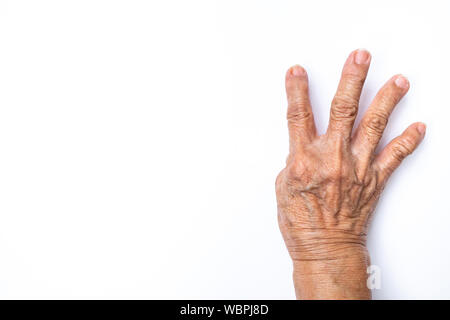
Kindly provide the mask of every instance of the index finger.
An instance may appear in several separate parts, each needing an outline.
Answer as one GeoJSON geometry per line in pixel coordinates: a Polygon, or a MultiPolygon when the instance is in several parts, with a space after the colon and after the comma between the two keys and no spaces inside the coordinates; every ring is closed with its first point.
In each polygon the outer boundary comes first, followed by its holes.
{"type": "Polygon", "coordinates": [[[306,71],[300,66],[296,65],[289,69],[286,75],[286,90],[288,105],[287,116],[291,148],[295,148],[299,143],[311,141],[311,140],[316,134],[315,124],[310,102],[309,94],[308,77],[306,71]]]}

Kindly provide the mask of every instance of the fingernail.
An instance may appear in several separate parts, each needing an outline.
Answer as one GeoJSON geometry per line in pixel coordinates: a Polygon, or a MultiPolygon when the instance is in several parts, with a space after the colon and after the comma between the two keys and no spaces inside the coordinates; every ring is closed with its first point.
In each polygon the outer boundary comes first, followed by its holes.
{"type": "Polygon", "coordinates": [[[363,49],[359,49],[356,51],[355,58],[355,63],[359,65],[369,63],[370,59],[370,54],[367,50],[363,49]]]}
{"type": "Polygon", "coordinates": [[[426,125],[423,123],[419,123],[417,127],[417,130],[423,137],[426,131],[426,125]]]}
{"type": "Polygon", "coordinates": [[[399,88],[405,89],[409,87],[409,81],[403,76],[398,76],[395,81],[396,86],[401,87],[399,88]]]}
{"type": "Polygon", "coordinates": [[[297,76],[302,76],[306,74],[306,73],[303,67],[299,66],[300,65],[297,65],[293,66],[291,70],[292,74],[292,75],[297,76]]]}

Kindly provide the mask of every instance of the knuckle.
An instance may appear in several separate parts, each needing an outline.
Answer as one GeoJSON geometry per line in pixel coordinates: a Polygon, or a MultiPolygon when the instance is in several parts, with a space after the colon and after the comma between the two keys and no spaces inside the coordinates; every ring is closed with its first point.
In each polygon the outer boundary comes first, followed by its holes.
{"type": "Polygon", "coordinates": [[[362,72],[360,68],[345,68],[343,71],[342,77],[346,84],[347,83],[359,85],[364,81],[365,77],[364,72],[362,72]]]}
{"type": "Polygon", "coordinates": [[[283,170],[284,171],[283,169],[277,176],[275,180],[275,185],[277,186],[281,183],[282,175],[284,174],[283,170]]]}
{"type": "Polygon", "coordinates": [[[386,107],[391,108],[393,108],[399,102],[400,98],[396,94],[388,92],[383,92],[379,99],[379,104],[386,107]]]}
{"type": "Polygon", "coordinates": [[[296,108],[295,107],[293,111],[292,108],[290,108],[291,110],[288,111],[287,116],[287,120],[291,122],[297,122],[302,121],[308,119],[312,116],[311,112],[305,109],[296,108]]]}
{"type": "Polygon", "coordinates": [[[408,138],[404,138],[406,139],[400,140],[398,141],[393,148],[392,153],[395,159],[399,161],[403,160],[405,157],[412,153],[413,149],[413,142],[408,138]]]}
{"type": "Polygon", "coordinates": [[[347,95],[338,95],[340,96],[335,96],[332,102],[331,116],[336,119],[342,119],[353,118],[356,116],[358,108],[358,103],[357,99],[347,95]]]}
{"type": "Polygon", "coordinates": [[[380,97],[380,103],[384,105],[391,105],[396,104],[398,96],[393,92],[387,90],[380,92],[382,93],[380,97]]]}
{"type": "Polygon", "coordinates": [[[308,104],[308,98],[303,96],[304,95],[293,95],[295,96],[288,97],[288,101],[289,107],[294,108],[292,109],[301,108],[306,108],[306,107],[308,104]]]}
{"type": "Polygon", "coordinates": [[[386,126],[388,121],[388,117],[384,114],[379,113],[381,114],[374,114],[370,116],[369,116],[368,120],[364,122],[364,126],[366,130],[366,131],[370,136],[374,136],[378,137],[381,136],[386,126]]]}
{"type": "Polygon", "coordinates": [[[275,189],[278,195],[279,192],[280,194],[280,192],[282,188],[282,183],[284,172],[284,170],[282,170],[278,175],[276,178],[275,183],[275,189]]]}
{"type": "Polygon", "coordinates": [[[355,69],[351,68],[353,69],[347,69],[343,75],[342,78],[343,88],[347,91],[352,91],[357,92],[361,90],[363,86],[365,78],[364,74],[359,70],[355,69]]]}
{"type": "Polygon", "coordinates": [[[305,170],[304,166],[299,163],[290,163],[286,168],[286,175],[288,179],[293,180],[301,180],[304,175],[305,171],[305,170]]]}

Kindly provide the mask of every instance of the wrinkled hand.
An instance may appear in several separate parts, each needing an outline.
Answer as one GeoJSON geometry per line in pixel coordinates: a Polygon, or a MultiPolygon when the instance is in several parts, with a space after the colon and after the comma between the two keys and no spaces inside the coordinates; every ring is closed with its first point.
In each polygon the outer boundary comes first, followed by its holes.
{"type": "Polygon", "coordinates": [[[320,136],[316,132],[308,91],[308,78],[304,69],[298,65],[289,69],[286,76],[288,107],[287,115],[290,141],[290,151],[286,166],[277,177],[276,186],[279,225],[287,247],[294,263],[294,282],[298,298],[341,299],[371,298],[366,283],[369,258],[366,248],[366,236],[370,218],[388,178],[406,156],[413,152],[425,135],[425,124],[413,123],[398,137],[391,141],[379,154],[374,154],[390,115],[396,105],[409,89],[409,81],[401,75],[393,76],[377,94],[357,128],[352,134],[353,125],[356,117],[362,88],[369,68],[371,57],[366,50],[356,50],[350,54],[344,66],[340,82],[331,106],[329,126],[326,133],[320,136]]]}

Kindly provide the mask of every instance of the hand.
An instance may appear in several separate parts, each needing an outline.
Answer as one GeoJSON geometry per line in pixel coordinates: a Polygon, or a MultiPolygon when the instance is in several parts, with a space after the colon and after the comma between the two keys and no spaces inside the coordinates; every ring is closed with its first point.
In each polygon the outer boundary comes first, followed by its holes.
{"type": "Polygon", "coordinates": [[[343,68],[341,79],[331,106],[329,126],[326,133],[319,137],[316,131],[308,91],[308,78],[304,69],[298,65],[289,69],[286,76],[288,107],[287,115],[290,141],[290,151],[286,166],[277,177],[276,184],[279,226],[294,265],[294,282],[297,298],[317,299],[367,299],[372,296],[366,284],[369,257],[366,248],[366,237],[370,218],[388,178],[406,156],[415,150],[424,137],[426,126],[421,123],[413,123],[398,137],[391,141],[379,154],[374,154],[390,115],[396,105],[409,89],[409,81],[401,75],[393,76],[377,94],[356,130],[352,133],[353,125],[357,114],[360,96],[372,57],[366,50],[356,50],[350,54],[343,68]]]}

